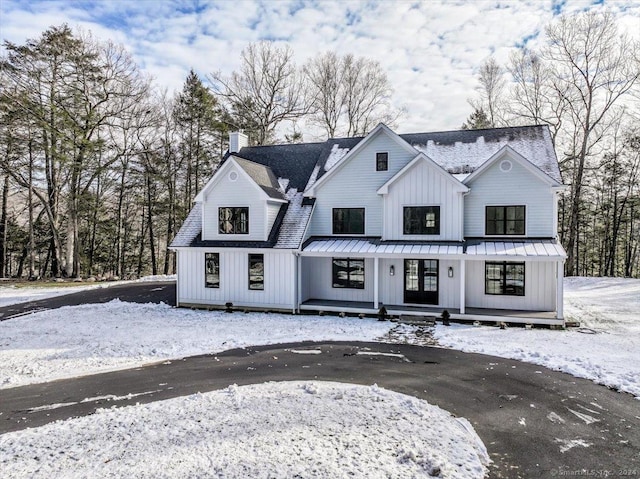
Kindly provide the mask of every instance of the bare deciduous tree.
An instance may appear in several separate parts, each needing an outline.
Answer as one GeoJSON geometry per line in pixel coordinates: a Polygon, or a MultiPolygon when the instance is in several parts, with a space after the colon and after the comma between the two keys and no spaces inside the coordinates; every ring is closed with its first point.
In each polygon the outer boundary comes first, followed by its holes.
{"type": "Polygon", "coordinates": [[[244,128],[253,133],[253,141],[260,145],[268,143],[273,137],[274,131],[278,124],[286,120],[296,120],[309,112],[310,104],[305,83],[293,60],[293,52],[288,46],[280,47],[271,42],[264,41],[251,44],[242,51],[242,63],[240,69],[227,77],[220,72],[211,73],[208,77],[215,93],[229,111],[233,113],[240,124],[235,126],[244,128]]]}
{"type": "Polygon", "coordinates": [[[558,96],[563,103],[563,116],[566,126],[561,145],[564,156],[565,171],[570,172],[570,207],[566,246],[568,255],[566,270],[568,274],[577,274],[578,231],[580,218],[580,208],[588,159],[593,154],[620,113],[616,106],[622,97],[630,91],[640,76],[639,64],[634,61],[639,45],[626,36],[619,34],[615,18],[608,12],[603,13],[591,11],[572,16],[564,16],[547,28],[547,45],[542,55],[550,71],[550,81],[558,96]]]}
{"type": "Polygon", "coordinates": [[[490,128],[504,125],[504,115],[503,111],[505,88],[504,72],[502,68],[493,57],[489,57],[481,66],[478,75],[479,86],[477,88],[480,97],[479,100],[468,100],[475,111],[481,111],[485,112],[490,128]]]}
{"type": "Polygon", "coordinates": [[[386,74],[379,63],[370,59],[354,56],[350,54],[340,57],[334,52],[327,52],[312,59],[305,65],[304,70],[309,82],[313,101],[312,121],[324,129],[329,137],[340,135],[353,136],[364,135],[380,122],[393,126],[402,112],[391,107],[392,89],[386,74]]]}

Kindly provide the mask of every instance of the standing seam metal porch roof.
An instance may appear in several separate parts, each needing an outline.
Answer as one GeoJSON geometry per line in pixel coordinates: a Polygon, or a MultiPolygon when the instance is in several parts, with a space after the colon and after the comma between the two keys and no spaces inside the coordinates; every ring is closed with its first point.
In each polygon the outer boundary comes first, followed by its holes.
{"type": "Polygon", "coordinates": [[[514,259],[531,259],[556,260],[566,258],[566,253],[560,244],[552,240],[506,241],[469,241],[465,243],[409,242],[384,242],[377,238],[325,238],[321,239],[313,239],[304,246],[302,251],[311,255],[333,254],[342,256],[347,255],[364,255],[369,256],[392,255],[421,255],[444,256],[463,255],[469,259],[473,257],[490,257],[514,259]]]}
{"type": "Polygon", "coordinates": [[[427,243],[383,243],[376,239],[363,239],[346,238],[344,239],[325,239],[313,240],[303,248],[303,253],[331,253],[335,254],[380,255],[388,254],[391,255],[436,255],[440,256],[449,255],[463,255],[463,247],[461,243],[457,244],[427,243]]]}

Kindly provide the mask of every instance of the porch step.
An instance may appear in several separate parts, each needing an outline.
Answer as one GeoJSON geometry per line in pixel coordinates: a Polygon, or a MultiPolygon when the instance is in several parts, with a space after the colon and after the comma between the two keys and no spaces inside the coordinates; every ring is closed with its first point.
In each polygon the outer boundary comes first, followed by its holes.
{"type": "Polygon", "coordinates": [[[404,324],[417,325],[424,325],[431,326],[435,325],[437,316],[427,316],[405,315],[401,315],[397,321],[404,324]]]}

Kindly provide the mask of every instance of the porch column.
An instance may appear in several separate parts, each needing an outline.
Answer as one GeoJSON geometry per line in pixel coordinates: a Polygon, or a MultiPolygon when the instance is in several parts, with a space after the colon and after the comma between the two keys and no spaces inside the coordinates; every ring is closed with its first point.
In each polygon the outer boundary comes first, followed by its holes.
{"type": "Polygon", "coordinates": [[[460,279],[460,314],[465,314],[465,295],[466,297],[465,288],[465,260],[461,258],[460,263],[460,275],[459,273],[460,279]]]}
{"type": "Polygon", "coordinates": [[[296,289],[297,293],[296,298],[296,307],[298,314],[300,311],[300,307],[302,300],[302,257],[299,253],[296,257],[296,266],[297,274],[296,289]]]}
{"type": "Polygon", "coordinates": [[[379,300],[379,290],[378,292],[379,286],[379,258],[375,256],[374,261],[374,308],[378,310],[379,300]]]}
{"type": "Polygon", "coordinates": [[[556,289],[556,303],[557,319],[564,319],[563,314],[563,279],[564,261],[562,260],[557,262],[557,267],[556,265],[557,272],[556,276],[557,280],[556,289]]]}

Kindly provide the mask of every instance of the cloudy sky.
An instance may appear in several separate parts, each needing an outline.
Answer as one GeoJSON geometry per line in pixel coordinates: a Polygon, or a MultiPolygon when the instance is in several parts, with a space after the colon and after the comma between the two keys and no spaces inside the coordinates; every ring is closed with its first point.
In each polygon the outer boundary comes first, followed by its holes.
{"type": "Polygon", "coordinates": [[[398,132],[432,131],[458,128],[471,111],[466,99],[473,97],[478,66],[491,54],[504,63],[514,49],[535,45],[542,38],[545,25],[558,15],[583,10],[608,8],[614,12],[622,30],[640,37],[640,0],[481,0],[375,1],[274,0],[266,1],[225,0],[214,1],[196,0],[0,0],[0,38],[21,44],[28,38],[37,38],[48,26],[68,23],[71,27],[89,30],[98,38],[112,40],[125,46],[144,70],[153,76],[157,85],[173,90],[180,89],[187,73],[191,67],[204,78],[207,73],[219,70],[227,74],[238,67],[240,52],[250,41],[267,40],[289,43],[295,52],[297,62],[302,63],[319,52],[330,50],[370,57],[379,61],[387,72],[395,91],[393,99],[395,105],[407,109],[398,126],[398,132]]]}

